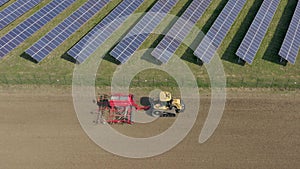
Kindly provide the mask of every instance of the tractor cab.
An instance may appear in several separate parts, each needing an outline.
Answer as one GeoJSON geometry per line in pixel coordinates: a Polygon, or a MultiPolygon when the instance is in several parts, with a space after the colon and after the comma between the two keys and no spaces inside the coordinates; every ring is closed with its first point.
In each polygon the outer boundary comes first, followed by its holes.
{"type": "Polygon", "coordinates": [[[174,108],[176,113],[183,112],[185,108],[185,106],[181,99],[176,99],[172,98],[171,92],[161,91],[158,98],[153,98],[152,102],[153,112],[152,114],[156,116],[159,114],[163,114],[164,112],[168,110],[172,110],[174,108]]]}
{"type": "Polygon", "coordinates": [[[154,106],[155,109],[165,110],[169,109],[172,102],[172,100],[171,93],[169,92],[160,92],[158,100],[156,100],[156,102],[154,106]]]}

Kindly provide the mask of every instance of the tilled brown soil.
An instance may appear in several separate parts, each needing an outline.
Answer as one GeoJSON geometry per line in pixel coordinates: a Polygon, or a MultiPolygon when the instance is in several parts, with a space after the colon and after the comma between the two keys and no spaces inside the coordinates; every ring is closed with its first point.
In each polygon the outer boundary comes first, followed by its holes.
{"type": "MultiPolygon", "coordinates": [[[[198,138],[210,105],[210,97],[204,94],[201,100],[201,106],[196,123],[190,133],[181,143],[171,150],[159,156],[143,159],[130,159],[117,156],[103,150],[90,140],[81,128],[74,111],[72,99],[69,89],[59,90],[43,88],[35,89],[19,89],[9,90],[1,88],[0,97],[0,168],[7,169],[15,168],[26,169],[52,169],[56,168],[67,169],[98,169],[113,169],[120,168],[124,169],[177,168],[190,168],[197,169],[201,168],[222,169],[243,168],[264,169],[268,168],[289,169],[300,168],[300,95],[294,92],[258,91],[236,91],[229,93],[223,118],[213,136],[203,144],[198,144],[198,138]]],[[[149,128],[145,124],[123,125],[115,125],[116,129],[126,134],[139,137],[146,136],[149,131],[162,132],[172,124],[173,119],[164,118],[157,120],[154,128],[149,128]]]]}

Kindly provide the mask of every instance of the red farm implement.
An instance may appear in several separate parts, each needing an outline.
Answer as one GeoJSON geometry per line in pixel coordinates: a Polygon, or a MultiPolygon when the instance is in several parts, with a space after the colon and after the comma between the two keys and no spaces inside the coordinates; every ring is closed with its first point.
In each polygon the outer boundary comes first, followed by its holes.
{"type": "Polygon", "coordinates": [[[146,110],[150,108],[150,106],[140,106],[136,104],[133,98],[134,96],[131,94],[127,95],[123,94],[115,94],[111,96],[109,100],[104,97],[104,99],[100,99],[103,98],[100,95],[100,98],[97,102],[99,107],[99,111],[102,119],[103,113],[107,112],[108,114],[106,120],[106,122],[110,124],[119,123],[123,123],[132,124],[133,122],[133,113],[134,109],[137,110],[146,110]]]}

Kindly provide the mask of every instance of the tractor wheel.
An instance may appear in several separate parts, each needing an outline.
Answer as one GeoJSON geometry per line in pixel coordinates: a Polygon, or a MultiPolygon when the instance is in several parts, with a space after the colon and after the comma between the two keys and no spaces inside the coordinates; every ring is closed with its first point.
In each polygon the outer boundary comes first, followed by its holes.
{"type": "Polygon", "coordinates": [[[152,112],[152,116],[155,117],[160,117],[162,113],[161,111],[155,110],[153,111],[152,112]]]}

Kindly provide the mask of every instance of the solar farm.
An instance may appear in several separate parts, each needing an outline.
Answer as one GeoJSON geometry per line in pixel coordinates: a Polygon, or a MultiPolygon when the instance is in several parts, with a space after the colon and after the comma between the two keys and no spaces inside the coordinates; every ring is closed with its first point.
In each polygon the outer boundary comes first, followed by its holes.
{"type": "MultiPolygon", "coordinates": [[[[121,168],[140,168],[299,168],[300,111],[300,2],[296,0],[0,0],[0,145],[4,146],[0,153],[0,168],[70,168],[121,168]],[[188,119],[192,117],[190,110],[195,104],[200,106],[194,125],[185,138],[175,147],[161,154],[148,158],[137,159],[125,158],[104,148],[100,148],[85,130],[79,118],[75,95],[81,92],[74,86],[75,72],[80,69],[88,71],[91,65],[96,65],[95,60],[101,60],[100,65],[95,74],[91,74],[95,79],[95,86],[93,90],[98,97],[87,102],[95,106],[95,110],[86,110],[86,115],[93,118],[98,110],[97,120],[91,121],[93,127],[108,126],[125,135],[138,138],[152,137],[163,133],[173,126],[181,116],[188,119]],[[180,85],[189,84],[185,77],[179,80],[164,71],[152,68],[135,73],[128,87],[130,95],[125,95],[121,93],[111,94],[114,76],[124,67],[133,63],[137,56],[147,63],[163,67],[178,60],[185,65],[170,69],[179,74],[184,74],[182,67],[188,67],[194,77],[200,97],[196,102],[195,96],[182,97],[180,85]],[[199,134],[206,124],[213,102],[213,80],[221,77],[211,77],[209,67],[217,61],[222,64],[217,70],[224,69],[226,81],[226,102],[222,118],[212,136],[202,144],[198,143],[199,134]],[[145,105],[141,102],[145,96],[149,96],[157,89],[171,92],[173,97],[167,97],[166,106],[155,108],[155,104],[145,105]],[[158,114],[150,113],[150,117],[159,117],[150,123],[140,123],[132,120],[135,113],[143,112],[153,108],[158,114]],[[114,106],[101,107],[101,117],[106,110],[111,121],[103,120],[98,124],[100,108],[99,104],[100,93],[104,96],[110,95],[110,101],[106,103],[114,106]],[[124,119],[114,117],[120,111],[129,112],[124,119]],[[131,104],[130,107],[115,106],[119,104],[131,104]],[[173,109],[176,113],[170,115],[167,111],[173,109]]],[[[123,84],[127,84],[126,76],[117,80],[123,84]]],[[[122,142],[114,147],[122,148],[122,142]]],[[[147,146],[149,152],[155,151],[147,146]]],[[[83,93],[81,99],[87,97],[83,93]]],[[[179,131],[187,129],[183,126],[179,131]]]]}
{"type": "MultiPolygon", "coordinates": [[[[208,64],[213,57],[218,57],[222,60],[228,81],[228,87],[280,87],[299,88],[299,64],[296,60],[299,53],[298,30],[298,23],[297,2],[275,1],[265,2],[249,1],[222,1],[218,2],[208,1],[169,1],[165,2],[143,1],[103,1],[99,2],[89,1],[69,1],[28,1],[10,1],[2,5],[0,38],[1,43],[0,80],[2,84],[32,84],[37,77],[39,84],[71,84],[72,73],[75,63],[83,63],[99,48],[104,45],[107,40],[117,34],[122,37],[115,46],[111,46],[104,58],[109,62],[102,62],[108,71],[98,76],[99,84],[103,81],[109,81],[115,68],[120,64],[124,63],[138,50],[149,48],[153,48],[151,55],[162,63],[167,63],[171,57],[179,57],[187,63],[200,82],[199,87],[209,86],[208,78],[205,68],[201,63],[208,64]],[[125,32],[117,33],[119,28],[128,22],[129,14],[137,14],[145,11],[149,12],[146,16],[141,16],[127,27],[125,32]],[[206,35],[202,37],[189,37],[193,27],[196,27],[206,35]],[[196,47],[194,51],[181,42],[185,40],[193,39],[192,45],[196,47]],[[176,21],[166,21],[166,14],[181,17],[176,21]],[[166,37],[154,34],[155,30],[165,30],[166,37]],[[117,23],[111,21],[116,18],[120,18],[117,23]],[[58,70],[54,74],[53,70],[58,70]]],[[[148,79],[153,78],[150,71],[148,79]]]]}

